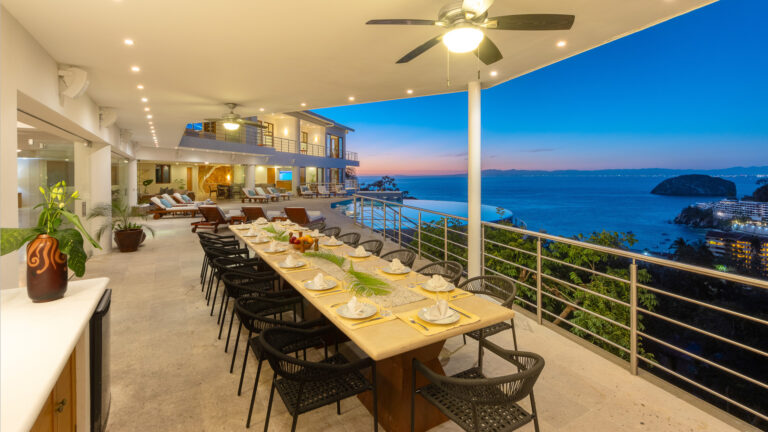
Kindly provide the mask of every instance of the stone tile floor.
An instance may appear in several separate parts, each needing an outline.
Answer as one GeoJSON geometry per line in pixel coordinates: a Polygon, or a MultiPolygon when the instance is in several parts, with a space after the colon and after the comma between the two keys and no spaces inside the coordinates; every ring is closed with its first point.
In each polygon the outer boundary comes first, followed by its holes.
{"type": "MultiPolygon", "coordinates": [[[[190,232],[189,219],[176,218],[150,221],[158,236],[148,239],[138,252],[123,254],[117,252],[94,257],[87,264],[87,277],[108,276],[113,291],[111,352],[112,400],[108,431],[219,431],[244,430],[252,385],[256,369],[252,356],[247,370],[243,396],[236,396],[239,366],[232,375],[228,371],[231,354],[224,353],[224,340],[218,340],[216,318],[210,316],[200,289],[199,277],[202,255],[196,236],[190,232]]],[[[729,431],[737,429],[642,378],[629,375],[628,370],[519,314],[515,319],[520,349],[536,352],[545,357],[546,365],[535,389],[542,431],[729,431]]],[[[363,431],[372,429],[372,418],[355,397],[342,401],[342,415],[337,415],[333,405],[299,416],[298,429],[304,431],[363,431]]],[[[455,352],[444,367],[449,374],[471,366],[476,358],[477,346],[472,340],[464,348],[460,337],[447,341],[446,348],[455,352]]],[[[328,226],[342,226],[344,231],[356,230],[371,238],[370,233],[351,225],[349,220],[329,208],[329,199],[297,200],[267,206],[302,205],[325,212],[328,226]]],[[[252,429],[261,430],[265,416],[271,372],[265,364],[257,397],[252,429]]],[[[274,404],[270,430],[277,431],[289,430],[291,418],[278,398],[274,404]]],[[[508,373],[502,361],[488,353],[485,366],[491,374],[508,373]]],[[[511,346],[511,338],[507,333],[493,337],[501,345],[511,346]]],[[[432,431],[459,431],[455,425],[446,422],[432,431]]],[[[239,208],[239,201],[221,204],[226,209],[239,208]]],[[[533,431],[533,425],[527,425],[521,431],[533,431]]]]}

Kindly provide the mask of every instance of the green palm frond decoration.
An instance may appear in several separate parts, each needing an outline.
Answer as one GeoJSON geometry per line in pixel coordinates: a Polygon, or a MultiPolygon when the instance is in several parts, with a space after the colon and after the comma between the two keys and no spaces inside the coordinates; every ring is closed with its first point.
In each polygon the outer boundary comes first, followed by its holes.
{"type": "Polygon", "coordinates": [[[331,262],[335,264],[341,268],[347,260],[342,257],[332,253],[326,252],[305,252],[304,255],[308,257],[315,258],[323,259],[331,262]]]}
{"type": "Polygon", "coordinates": [[[263,228],[263,230],[272,234],[277,234],[278,232],[274,227],[272,224],[269,225],[263,228]]]}
{"type": "Polygon", "coordinates": [[[262,229],[271,234],[273,239],[277,241],[285,242],[289,241],[290,237],[290,233],[283,231],[275,229],[273,225],[270,225],[262,229]]]}
{"type": "Polygon", "coordinates": [[[380,295],[378,296],[390,294],[389,286],[386,282],[372,275],[354,270],[354,268],[351,264],[348,273],[351,277],[353,279],[348,288],[357,295],[365,296],[380,295]]]}

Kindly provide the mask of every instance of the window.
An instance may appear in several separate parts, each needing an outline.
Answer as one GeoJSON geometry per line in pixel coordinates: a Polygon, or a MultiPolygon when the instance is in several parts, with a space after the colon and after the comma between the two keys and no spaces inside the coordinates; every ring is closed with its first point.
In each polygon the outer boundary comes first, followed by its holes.
{"type": "Polygon", "coordinates": [[[308,143],[308,132],[304,131],[302,131],[301,134],[301,143],[308,143]]]}
{"type": "Polygon", "coordinates": [[[166,184],[171,182],[170,176],[170,165],[165,164],[163,165],[159,164],[155,166],[155,183],[160,184],[166,183],[166,184]]]}

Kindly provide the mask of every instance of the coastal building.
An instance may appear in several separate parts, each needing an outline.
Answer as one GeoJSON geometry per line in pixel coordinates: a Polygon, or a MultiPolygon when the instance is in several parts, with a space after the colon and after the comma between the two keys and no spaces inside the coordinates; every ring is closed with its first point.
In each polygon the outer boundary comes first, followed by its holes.
{"type": "Polygon", "coordinates": [[[728,200],[721,200],[713,204],[713,212],[716,219],[724,220],[737,219],[742,219],[768,222],[768,203],[750,201],[728,200]]]}
{"type": "Polygon", "coordinates": [[[706,233],[706,243],[712,254],[730,261],[738,268],[742,270],[754,271],[764,276],[768,276],[768,235],[741,233],[741,232],[712,230],[706,233]]]}

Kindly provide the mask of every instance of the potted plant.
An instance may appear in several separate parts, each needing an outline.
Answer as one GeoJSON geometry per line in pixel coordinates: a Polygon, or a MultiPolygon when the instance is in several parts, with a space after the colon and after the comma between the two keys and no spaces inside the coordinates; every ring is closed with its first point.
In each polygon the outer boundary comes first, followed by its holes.
{"type": "Polygon", "coordinates": [[[142,184],[144,187],[144,193],[145,195],[148,194],[148,190],[147,187],[153,183],[153,180],[151,179],[147,179],[143,181],[142,184]]]}
{"type": "Polygon", "coordinates": [[[97,249],[102,247],[88,234],[77,215],[65,209],[68,204],[79,198],[78,190],[67,197],[65,193],[66,182],[62,181],[52,187],[39,189],[45,200],[34,208],[42,208],[36,228],[0,228],[0,256],[18,250],[27,242],[27,293],[34,302],[44,302],[62,298],[67,288],[67,266],[79,277],[84,275],[86,257],[83,236],[97,249]],[[64,220],[70,223],[73,227],[61,227],[64,220]]]}
{"type": "Polygon", "coordinates": [[[97,238],[101,238],[104,233],[109,231],[114,232],[114,239],[118,247],[121,252],[135,252],[146,237],[145,230],[149,231],[154,238],[154,230],[149,226],[144,226],[132,221],[135,220],[145,220],[147,216],[140,212],[140,209],[123,203],[119,200],[115,200],[110,204],[101,204],[92,209],[88,216],[89,220],[98,217],[105,217],[104,221],[97,231],[97,238]]]}

